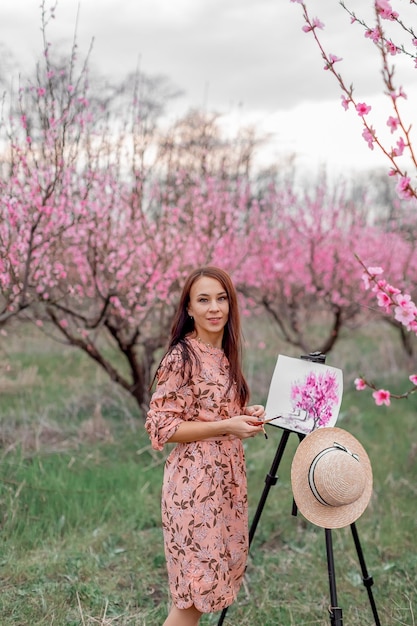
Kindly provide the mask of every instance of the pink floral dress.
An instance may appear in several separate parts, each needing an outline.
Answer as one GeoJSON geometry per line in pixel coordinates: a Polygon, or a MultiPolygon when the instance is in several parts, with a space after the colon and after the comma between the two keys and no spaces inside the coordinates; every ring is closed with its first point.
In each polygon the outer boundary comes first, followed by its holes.
{"type": "MultiPolygon", "coordinates": [[[[196,442],[176,444],[166,460],[162,493],[162,522],[170,591],[175,605],[183,610],[193,605],[204,613],[221,610],[234,602],[241,584],[246,565],[248,544],[247,492],[245,463],[242,442],[236,437],[225,436],[196,442]]],[[[157,387],[151,401],[146,426],[153,447],[159,451],[184,420],[212,421],[225,419],[243,413],[233,387],[228,391],[228,361],[222,350],[205,346],[194,339],[188,339],[201,362],[201,368],[193,367],[190,381],[184,386],[184,370],[179,349],[175,349],[165,358],[159,371],[157,387]]]]}

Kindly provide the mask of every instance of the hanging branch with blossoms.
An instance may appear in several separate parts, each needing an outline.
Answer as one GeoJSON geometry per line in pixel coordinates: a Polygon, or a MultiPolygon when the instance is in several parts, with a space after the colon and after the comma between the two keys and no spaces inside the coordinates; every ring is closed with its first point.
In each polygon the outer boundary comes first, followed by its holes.
{"type": "MultiPolygon", "coordinates": [[[[366,290],[372,290],[376,295],[378,305],[383,309],[385,313],[393,315],[397,321],[403,325],[407,331],[417,335],[417,306],[409,294],[402,292],[397,288],[388,283],[385,278],[382,277],[383,269],[379,267],[367,267],[359,260],[363,266],[364,270],[362,277],[363,283],[366,290]]],[[[360,391],[369,388],[373,390],[373,397],[377,405],[390,405],[391,398],[400,399],[406,398],[413,394],[417,391],[417,374],[410,374],[409,379],[413,386],[408,390],[400,394],[394,394],[390,391],[385,389],[378,389],[376,385],[365,378],[361,377],[355,379],[355,388],[360,391]]]]}
{"type": "MultiPolygon", "coordinates": [[[[312,34],[325,62],[324,69],[334,76],[342,92],[342,106],[346,111],[354,109],[361,119],[363,128],[362,135],[371,151],[376,147],[387,157],[391,167],[387,175],[396,178],[396,192],[401,200],[412,203],[413,209],[416,205],[417,193],[417,156],[412,143],[412,124],[406,121],[401,106],[407,95],[403,87],[396,85],[395,67],[392,58],[400,54],[409,58],[417,70],[417,36],[413,27],[408,27],[389,0],[377,0],[373,2],[375,22],[371,25],[359,17],[341,1],[340,6],[351,16],[351,23],[355,25],[359,24],[364,30],[364,36],[376,47],[381,59],[381,71],[384,89],[392,109],[386,123],[392,134],[397,133],[396,145],[387,145],[367,117],[373,108],[365,102],[360,102],[354,95],[352,85],[348,86],[337,65],[343,59],[326,51],[318,32],[325,27],[320,19],[311,17],[304,0],[290,0],[301,5],[305,22],[302,31],[312,34]],[[408,43],[397,43],[387,33],[388,26],[396,25],[408,43]]],[[[405,328],[409,332],[417,333],[417,308],[409,294],[391,285],[380,276],[384,271],[379,267],[368,267],[358,258],[364,269],[363,279],[365,288],[374,292],[379,306],[405,328]]],[[[391,398],[407,398],[417,390],[417,375],[413,373],[408,377],[414,387],[401,394],[394,394],[388,390],[378,388],[371,382],[362,377],[355,379],[356,389],[361,390],[371,387],[376,405],[390,405],[391,398]]],[[[416,0],[411,0],[410,5],[417,5],[416,0]]]]}
{"type": "Polygon", "coordinates": [[[413,29],[404,25],[397,12],[393,10],[388,0],[374,0],[375,24],[371,26],[361,19],[342,2],[339,3],[351,17],[351,24],[360,24],[364,29],[364,36],[374,44],[381,56],[382,77],[386,95],[390,102],[393,112],[387,119],[387,124],[392,134],[397,133],[398,137],[395,145],[386,145],[368,118],[372,106],[355,98],[352,84],[348,86],[343,76],[337,69],[337,65],[344,59],[326,51],[317,31],[324,29],[324,24],[319,18],[310,16],[306,3],[302,0],[289,0],[302,6],[305,23],[302,30],[313,35],[325,64],[323,68],[336,78],[342,93],[342,105],[345,110],[354,109],[361,119],[363,127],[362,136],[372,151],[376,145],[387,158],[392,166],[388,174],[397,179],[396,190],[399,197],[405,201],[417,197],[417,177],[409,172],[405,163],[405,157],[408,157],[412,167],[417,168],[417,156],[413,147],[411,134],[412,124],[406,121],[401,110],[400,102],[408,97],[402,86],[395,86],[395,67],[391,59],[401,53],[407,55],[417,69],[417,36],[413,29]],[[397,44],[385,33],[384,21],[397,23],[410,41],[411,47],[403,43],[397,44]]]}

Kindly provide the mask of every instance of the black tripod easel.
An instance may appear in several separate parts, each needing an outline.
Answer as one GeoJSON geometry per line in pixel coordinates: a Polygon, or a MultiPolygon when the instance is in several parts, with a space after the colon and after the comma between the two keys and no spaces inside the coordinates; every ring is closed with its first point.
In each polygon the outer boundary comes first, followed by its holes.
{"type": "MultiPolygon", "coordinates": [[[[265,485],[249,530],[249,548],[252,542],[270,490],[272,486],[276,485],[278,479],[277,472],[291,433],[296,432],[284,429],[274,458],[269,471],[265,479],[265,485]]],[[[329,614],[331,626],[343,626],[343,622],[342,609],[338,606],[333,548],[332,533],[332,529],[325,529],[325,540],[329,583],[330,599],[329,614]]],[[[352,523],[350,526],[362,573],[362,580],[368,594],[368,597],[375,622],[375,626],[381,626],[372,590],[373,582],[373,578],[368,573],[361,545],[355,523],[352,523]]],[[[325,363],[325,355],[315,352],[300,358],[321,363],[325,363]]],[[[222,610],[217,626],[222,626],[226,616],[229,606],[222,610]]],[[[297,507],[294,500],[293,503],[292,515],[297,516],[297,507]]],[[[300,443],[306,435],[300,433],[295,433],[298,437],[300,443]]]]}

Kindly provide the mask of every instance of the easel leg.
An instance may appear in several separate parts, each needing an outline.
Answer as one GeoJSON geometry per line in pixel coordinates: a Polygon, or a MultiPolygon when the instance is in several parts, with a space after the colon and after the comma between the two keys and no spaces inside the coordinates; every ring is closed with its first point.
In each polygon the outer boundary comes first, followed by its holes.
{"type": "Polygon", "coordinates": [[[342,609],[338,607],[337,598],[336,583],[332,539],[332,534],[330,529],[325,529],[326,549],[328,568],[330,595],[330,605],[329,610],[331,626],[343,626],[342,609]]]}
{"type": "Polygon", "coordinates": [[[357,553],[361,568],[363,584],[367,590],[369,600],[373,614],[376,626],[380,626],[380,622],[377,610],[372,591],[373,579],[368,573],[363,554],[358,534],[355,523],[351,523],[351,529],[357,553]]]}
{"type": "MultiPolygon", "coordinates": [[[[269,492],[270,488],[277,483],[278,478],[276,474],[286,446],[291,431],[284,430],[272,464],[270,470],[265,479],[265,485],[252,522],[249,532],[249,546],[251,545],[260,518],[269,492]]],[[[226,607],[222,612],[218,622],[216,626],[222,626],[227,613],[228,607],[226,607]]]]}

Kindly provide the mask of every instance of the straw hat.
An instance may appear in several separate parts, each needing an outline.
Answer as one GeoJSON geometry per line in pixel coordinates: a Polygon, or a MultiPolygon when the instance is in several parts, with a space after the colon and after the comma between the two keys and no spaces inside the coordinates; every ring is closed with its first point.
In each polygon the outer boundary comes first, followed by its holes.
{"type": "Polygon", "coordinates": [[[294,456],[291,469],[291,480],[295,503],[302,514],[312,523],[324,528],[339,528],[350,525],[360,517],[368,505],[372,491],[372,468],[367,454],[363,447],[350,433],[335,427],[325,427],[313,431],[304,438],[299,445],[294,456]]]}

